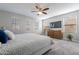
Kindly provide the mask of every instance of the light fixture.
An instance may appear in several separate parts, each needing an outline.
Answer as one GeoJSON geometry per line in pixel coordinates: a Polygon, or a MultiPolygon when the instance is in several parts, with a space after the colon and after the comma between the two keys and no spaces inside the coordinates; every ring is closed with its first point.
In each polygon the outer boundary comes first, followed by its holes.
{"type": "Polygon", "coordinates": [[[38,14],[39,15],[43,14],[43,13],[39,11],[38,14]]]}

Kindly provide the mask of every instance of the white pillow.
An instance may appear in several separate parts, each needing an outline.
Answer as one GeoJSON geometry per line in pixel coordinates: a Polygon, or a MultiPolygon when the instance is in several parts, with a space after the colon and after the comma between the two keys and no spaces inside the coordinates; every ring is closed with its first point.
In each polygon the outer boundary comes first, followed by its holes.
{"type": "Polygon", "coordinates": [[[4,31],[9,38],[10,40],[15,39],[15,37],[14,33],[8,30],[4,30],[4,31]]]}

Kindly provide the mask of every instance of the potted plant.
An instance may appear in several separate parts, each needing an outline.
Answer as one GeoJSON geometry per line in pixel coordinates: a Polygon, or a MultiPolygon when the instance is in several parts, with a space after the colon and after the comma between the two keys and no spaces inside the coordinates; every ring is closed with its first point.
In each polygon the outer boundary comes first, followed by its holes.
{"type": "Polygon", "coordinates": [[[72,34],[68,34],[67,37],[70,41],[72,41],[73,35],[72,34]]]}

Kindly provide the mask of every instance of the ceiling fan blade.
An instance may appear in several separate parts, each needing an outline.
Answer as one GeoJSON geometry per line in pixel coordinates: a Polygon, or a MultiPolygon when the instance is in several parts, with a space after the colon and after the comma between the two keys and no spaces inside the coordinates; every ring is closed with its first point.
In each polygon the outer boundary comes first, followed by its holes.
{"type": "Polygon", "coordinates": [[[44,14],[48,14],[46,12],[42,12],[44,14]]]}
{"type": "Polygon", "coordinates": [[[31,11],[34,12],[39,12],[37,11],[31,11]]]}
{"type": "Polygon", "coordinates": [[[49,10],[49,8],[46,8],[41,11],[44,11],[49,10]]]}
{"type": "Polygon", "coordinates": [[[38,9],[40,8],[38,6],[34,6],[38,9]]]}

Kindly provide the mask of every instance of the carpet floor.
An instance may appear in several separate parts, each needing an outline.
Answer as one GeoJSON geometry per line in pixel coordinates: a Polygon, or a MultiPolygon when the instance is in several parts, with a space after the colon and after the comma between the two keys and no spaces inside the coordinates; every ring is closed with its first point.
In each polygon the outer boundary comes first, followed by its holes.
{"type": "Polygon", "coordinates": [[[55,39],[53,40],[54,44],[52,46],[52,50],[50,50],[50,51],[45,54],[47,55],[79,55],[79,43],[77,43],[69,41],[59,40],[55,39]]]}

